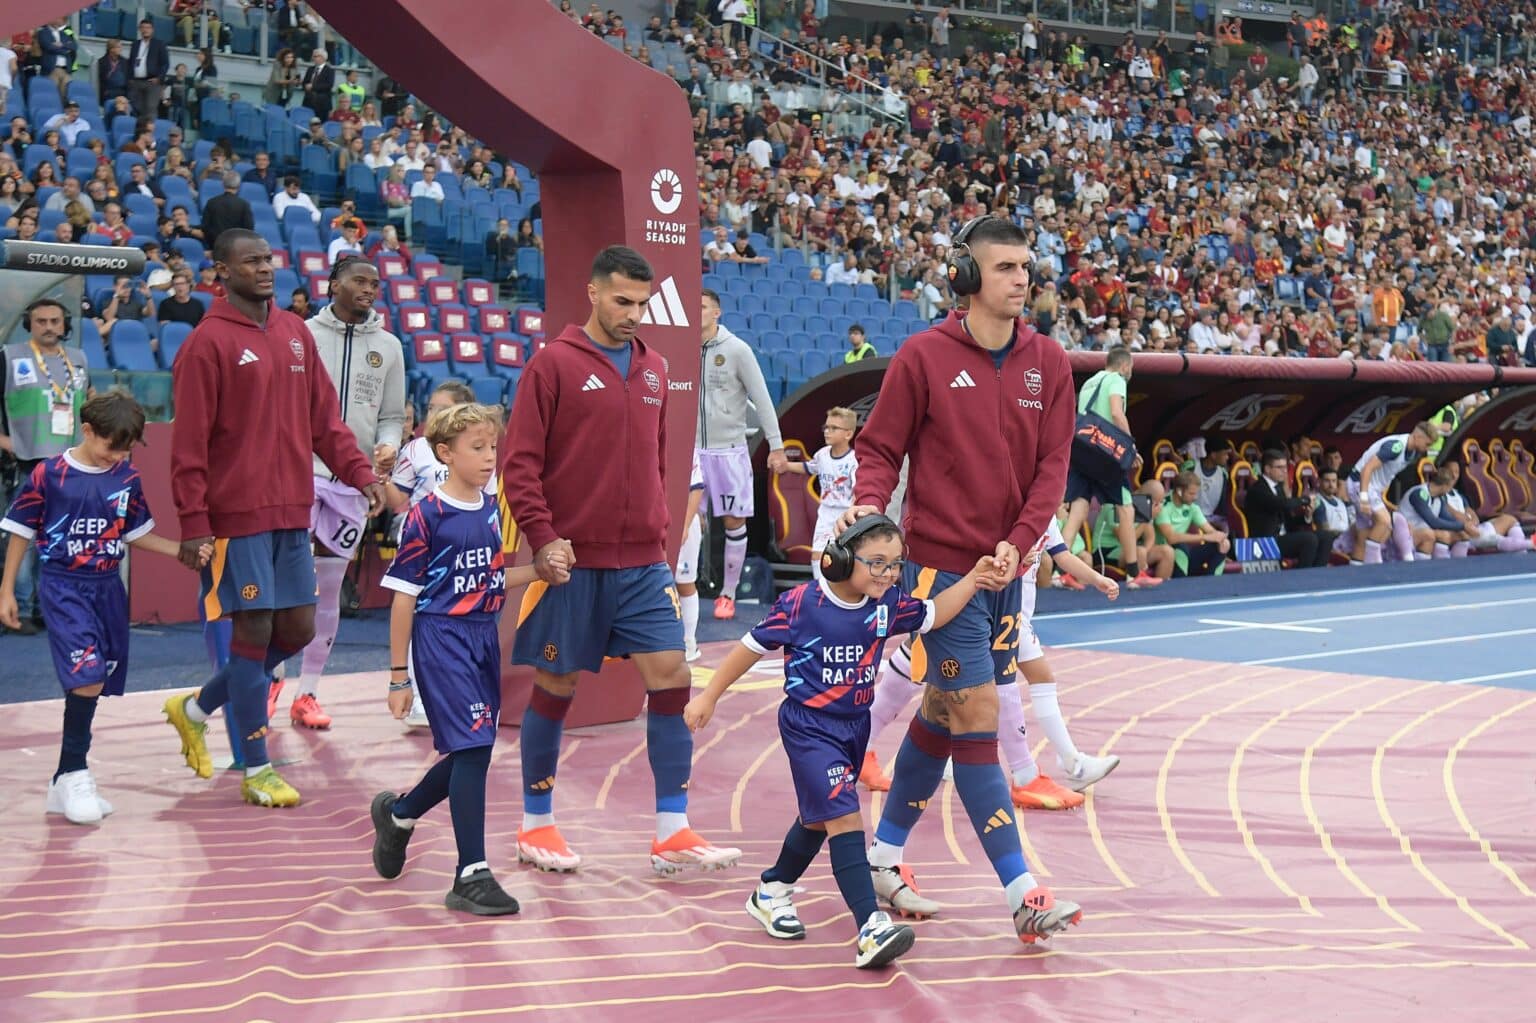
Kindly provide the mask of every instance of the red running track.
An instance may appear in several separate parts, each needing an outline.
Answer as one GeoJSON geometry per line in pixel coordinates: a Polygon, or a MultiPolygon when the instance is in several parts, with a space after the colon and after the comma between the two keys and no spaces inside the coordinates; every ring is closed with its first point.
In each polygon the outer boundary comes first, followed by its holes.
{"type": "MultiPolygon", "coordinates": [[[[1536,991],[1536,817],[1528,765],[1536,696],[1514,691],[1065,650],[1054,656],[1075,736],[1085,748],[1118,752],[1125,763],[1077,813],[1025,815],[1026,850],[1040,877],[1087,909],[1081,927],[1032,951],[1016,942],[999,891],[950,785],[941,787],[908,852],[926,892],[947,906],[895,968],[871,975],[851,968],[851,927],[824,858],[807,874],[799,904],[811,934],[799,944],[772,941],[741,909],[756,873],[770,862],[794,809],[774,728],[777,681],[764,669],[727,697],[697,745],[691,817],[703,833],[746,850],[740,869],[666,882],[648,869],[651,797],[642,722],[575,730],[567,736],[556,805],[567,837],[588,859],[581,875],[547,876],[512,864],[519,800],[515,729],[507,729],[493,766],[489,834],[493,866],[525,907],[517,919],[467,920],[441,908],[455,858],[445,806],[420,826],[404,876],[385,883],[370,869],[368,803],[375,790],[408,784],[433,757],[426,736],[406,735],[383,712],[382,679],[352,675],[327,682],[337,726],[327,735],[279,729],[272,740],[306,803],[292,812],[241,806],[233,775],[200,782],[184,769],[155,693],[104,702],[98,717],[92,770],[118,812],[98,827],[76,827],[40,811],[58,739],[58,702],[13,705],[0,749],[0,781],[14,797],[0,844],[0,1021],[228,1021],[607,1020],[954,1019],[1046,1013],[1081,1021],[1292,1021],[1318,1014],[1353,1020],[1529,1020],[1536,991]]],[[[877,746],[890,759],[900,738],[894,728],[877,746]]]]}

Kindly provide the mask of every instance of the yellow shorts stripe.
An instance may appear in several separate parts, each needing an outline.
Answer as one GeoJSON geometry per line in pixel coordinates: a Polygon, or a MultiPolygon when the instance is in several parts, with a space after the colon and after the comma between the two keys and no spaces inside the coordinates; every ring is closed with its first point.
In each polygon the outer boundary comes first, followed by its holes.
{"type": "MultiPolygon", "coordinates": [[[[914,684],[923,684],[927,671],[927,660],[926,650],[921,636],[914,636],[911,651],[911,679],[914,684]]],[[[918,599],[930,599],[938,574],[937,568],[921,568],[911,595],[918,599]]]]}
{"type": "Polygon", "coordinates": [[[206,621],[211,622],[217,621],[225,616],[219,597],[219,591],[226,566],[228,545],[230,541],[226,539],[216,539],[214,543],[214,553],[209,566],[210,574],[210,587],[204,599],[204,612],[206,621]]]}
{"type": "Polygon", "coordinates": [[[521,627],[526,621],[549,588],[549,584],[542,580],[535,580],[526,587],[520,607],[517,625],[521,627]]]}

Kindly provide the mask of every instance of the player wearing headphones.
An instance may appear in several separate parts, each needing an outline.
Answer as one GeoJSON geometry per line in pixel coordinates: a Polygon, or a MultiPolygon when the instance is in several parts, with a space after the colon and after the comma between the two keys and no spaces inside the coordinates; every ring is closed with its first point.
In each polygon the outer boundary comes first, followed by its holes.
{"type": "Polygon", "coordinates": [[[828,838],[834,877],[858,928],[855,965],[866,969],[888,963],[912,947],[915,932],[879,909],[866,854],[856,781],[870,735],[870,707],[883,646],[892,635],[927,632],[948,622],[975,597],[981,581],[998,573],[996,558],[986,554],[933,600],[914,599],[895,585],[904,566],[901,529],[881,514],[865,517],[826,546],[821,557],[821,577],[784,593],[764,620],[744,637],[717,670],[707,688],[684,708],[684,720],[694,731],[708,723],[723,692],[770,650],[784,650],[785,696],[777,719],[800,810],[774,865],[763,874],[746,907],[772,937],[793,941],[806,935],[793,903],[794,887],[828,838]]]}
{"type": "MultiPolygon", "coordinates": [[[[41,298],[28,305],[21,322],[30,335],[26,341],[0,347],[0,383],[4,399],[0,406],[0,452],[14,460],[14,477],[10,489],[17,493],[39,463],[61,455],[80,441],[80,410],[87,396],[89,378],[85,360],[78,351],[72,356],[63,343],[71,334],[72,319],[64,303],[54,298],[41,298]]],[[[17,581],[17,596],[20,608],[19,633],[34,635],[43,623],[35,589],[36,550],[27,551],[17,581]]],[[[7,504],[14,494],[6,493],[7,504]]]]}
{"type": "Polygon", "coordinates": [[[1030,296],[1031,250],[1024,232],[1006,218],[985,216],[967,223],[955,237],[948,268],[951,288],[967,305],[899,346],[860,438],[860,467],[853,504],[841,525],[885,511],[906,457],[910,463],[904,515],[910,553],[901,587],[920,599],[942,591],[970,571],[980,555],[992,555],[1000,565],[954,620],[913,642],[912,678],[924,686],[922,702],[897,755],[890,792],[869,855],[877,892],[897,910],[925,914],[939,907],[918,895],[902,865],[903,848],[952,756],[954,783],[973,828],[1004,889],[1018,935],[1025,943],[1052,936],[1082,917],[1079,906],[1056,898],[1033,877],[1023,856],[1010,789],[998,757],[999,685],[1010,681],[1017,648],[1021,558],[1045,533],[1064,495],[1075,415],[1072,372],[1061,346],[1019,321],[1030,296]]]}
{"type": "MultiPolygon", "coordinates": [[[[406,397],[406,371],[400,339],[383,328],[383,317],[373,309],[381,283],[376,266],[360,256],[341,256],[330,274],[329,303],[307,322],[321,360],[338,394],[343,419],[355,436],[360,449],[371,454],[377,473],[387,479],[400,449],[406,397]]],[[[316,636],[304,650],[297,694],[290,708],[290,720],[296,725],[324,730],[332,721],[318,703],[318,686],[339,626],[339,600],[345,573],[361,545],[369,504],[360,492],[338,479],[317,455],[313,461],[315,499],[311,516],[317,585],[316,636]]],[[[269,698],[269,717],[283,682],[274,680],[269,698]]]]}

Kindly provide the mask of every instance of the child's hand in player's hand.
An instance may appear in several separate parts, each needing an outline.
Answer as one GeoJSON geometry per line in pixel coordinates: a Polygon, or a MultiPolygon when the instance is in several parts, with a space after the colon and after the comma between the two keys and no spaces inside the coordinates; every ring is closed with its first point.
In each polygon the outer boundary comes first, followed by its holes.
{"type": "Polygon", "coordinates": [[[1021,569],[1027,569],[1037,563],[1040,559],[1041,551],[1037,548],[1033,548],[1021,557],[1021,569]]]}
{"type": "Polygon", "coordinates": [[[706,726],[712,718],[716,704],[715,700],[707,695],[702,694],[691,699],[684,708],[683,717],[686,725],[695,732],[706,726]]]}
{"type": "Polygon", "coordinates": [[[1002,562],[994,556],[988,555],[980,558],[971,573],[979,588],[989,588],[999,589],[1006,584],[1006,569],[1002,562]]]}
{"type": "Polygon", "coordinates": [[[1108,600],[1113,601],[1118,598],[1120,590],[1119,584],[1115,580],[1100,574],[1094,582],[1095,588],[1105,595],[1108,600]]]}
{"type": "Polygon", "coordinates": [[[564,550],[557,548],[550,551],[546,559],[556,576],[554,581],[558,584],[569,581],[571,564],[569,559],[564,550]]]}
{"type": "Polygon", "coordinates": [[[414,700],[414,688],[408,688],[397,691],[391,691],[388,695],[388,707],[393,717],[398,720],[403,719],[409,712],[414,700]]]}
{"type": "Polygon", "coordinates": [[[0,624],[14,630],[20,630],[19,606],[13,591],[0,592],[0,624]]]}
{"type": "Polygon", "coordinates": [[[210,543],[205,543],[198,548],[198,561],[199,567],[205,566],[212,560],[214,553],[214,545],[210,543]]]}

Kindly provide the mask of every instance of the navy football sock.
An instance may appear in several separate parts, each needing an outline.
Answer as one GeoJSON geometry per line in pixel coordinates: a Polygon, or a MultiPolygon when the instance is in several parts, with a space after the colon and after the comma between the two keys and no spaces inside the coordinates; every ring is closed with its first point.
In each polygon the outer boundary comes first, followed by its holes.
{"type": "Polygon", "coordinates": [[[449,802],[458,854],[457,872],[462,872],[465,866],[486,862],[485,841],[486,786],[488,770],[491,759],[492,747],[488,745],[455,751],[449,758],[452,765],[449,786],[449,802]]]}
{"type": "MultiPolygon", "coordinates": [[[[225,669],[228,681],[228,698],[235,711],[235,716],[245,734],[242,739],[245,767],[249,770],[270,763],[265,741],[268,729],[267,706],[268,689],[267,674],[264,665],[266,649],[258,647],[248,647],[237,641],[232,643],[230,660],[225,669]]],[[[199,707],[205,706],[199,696],[199,707]]]]}
{"type": "Polygon", "coordinates": [[[997,738],[994,732],[957,735],[953,738],[954,783],[981,844],[1001,882],[1006,886],[1028,871],[1014,817],[1017,812],[1012,803],[1009,786],[998,761],[997,738]]]}
{"type": "Polygon", "coordinates": [[[690,696],[688,687],[651,691],[648,697],[647,732],[647,752],[654,780],[657,813],[685,813],[687,809],[687,786],[691,772],[693,745],[692,734],[682,718],[682,712],[690,696]]]}
{"type": "Polygon", "coordinates": [[[844,900],[853,915],[856,932],[879,907],[865,850],[865,837],[862,830],[833,835],[828,843],[834,876],[844,900]]]}
{"type": "Polygon", "coordinates": [[[99,697],[84,697],[70,690],[65,697],[60,755],[54,781],[63,774],[87,769],[87,757],[92,739],[91,728],[99,697]]]}
{"type": "Polygon", "coordinates": [[[394,816],[401,819],[419,819],[450,795],[450,780],[453,770],[453,754],[449,754],[435,763],[412,789],[397,800],[392,811],[394,816]]]}
{"type": "Polygon", "coordinates": [[[522,768],[524,813],[532,815],[547,815],[552,813],[552,801],[564,719],[570,708],[571,700],[555,696],[535,685],[521,727],[520,759],[522,768]]]}
{"type": "Polygon", "coordinates": [[[814,860],[827,836],[825,832],[806,828],[798,819],[787,832],[777,860],[770,868],[761,874],[761,880],[766,883],[777,882],[791,884],[797,882],[814,860]]]}
{"type": "Polygon", "coordinates": [[[898,753],[892,775],[892,783],[881,819],[876,830],[876,840],[887,845],[902,847],[942,779],[945,762],[949,758],[951,740],[948,732],[929,722],[919,712],[912,720],[898,753]]]}

